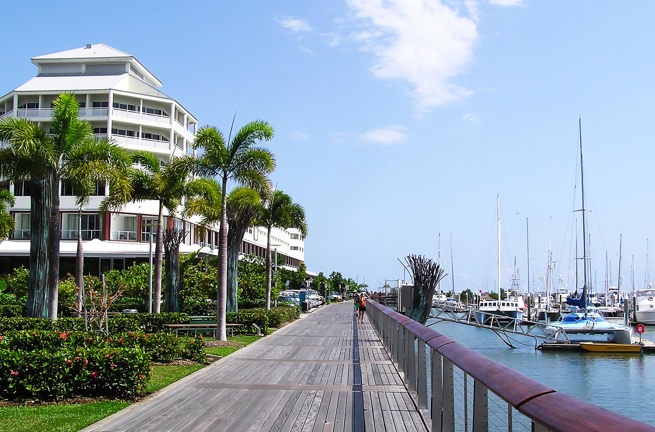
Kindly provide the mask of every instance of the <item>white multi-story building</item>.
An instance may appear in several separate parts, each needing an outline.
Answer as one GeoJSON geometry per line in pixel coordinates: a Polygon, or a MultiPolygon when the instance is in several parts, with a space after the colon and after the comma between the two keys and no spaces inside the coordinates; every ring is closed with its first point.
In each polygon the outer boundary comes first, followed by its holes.
{"type": "MultiPolygon", "coordinates": [[[[31,119],[47,131],[53,115],[52,104],[59,94],[66,92],[74,94],[80,106],[79,117],[91,124],[97,136],[106,136],[127,150],[146,150],[154,154],[165,164],[175,157],[192,153],[192,145],[199,121],[178,102],[160,91],[162,83],[133,56],[103,44],[89,44],[84,47],[31,58],[38,69],[37,76],[0,98],[0,118],[17,117],[31,119]]],[[[110,268],[122,269],[136,262],[148,260],[151,254],[150,233],[152,224],[156,224],[158,208],[156,201],[144,201],[129,203],[119,211],[102,214],[98,211],[101,201],[107,194],[107,184],[98,184],[95,195],[84,209],[81,217],[85,259],[85,270],[96,275],[110,268]]],[[[0,243],[0,273],[4,273],[21,264],[28,266],[30,229],[30,209],[29,184],[25,182],[6,184],[17,199],[10,211],[17,223],[13,237],[0,243]]],[[[62,221],[61,262],[60,274],[73,273],[76,247],[78,211],[70,185],[63,182],[60,189],[62,221]]],[[[178,217],[166,217],[166,226],[184,228],[187,233],[186,241],[180,248],[182,253],[193,252],[203,248],[203,252],[214,253],[218,243],[218,229],[207,232],[201,239],[195,220],[183,220],[178,217]]],[[[290,268],[297,268],[304,260],[304,239],[297,230],[276,230],[273,234],[272,243],[290,268]]],[[[248,230],[241,247],[242,253],[264,256],[266,245],[266,229],[255,227],[248,230]]]]}

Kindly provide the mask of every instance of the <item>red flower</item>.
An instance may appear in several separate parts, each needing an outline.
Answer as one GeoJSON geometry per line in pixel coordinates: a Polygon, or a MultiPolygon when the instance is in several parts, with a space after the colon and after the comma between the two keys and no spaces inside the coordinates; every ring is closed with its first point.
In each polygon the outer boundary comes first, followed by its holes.
{"type": "Polygon", "coordinates": [[[138,380],[143,380],[144,378],[145,377],[141,374],[139,374],[138,378],[140,379],[138,380]]]}
{"type": "Polygon", "coordinates": [[[97,378],[98,374],[96,371],[94,371],[91,373],[91,377],[94,379],[97,378]]]}
{"type": "Polygon", "coordinates": [[[70,365],[72,362],[70,359],[66,359],[66,364],[70,365]]]}
{"type": "Polygon", "coordinates": [[[3,338],[4,337],[0,335],[0,342],[2,342],[3,338]]]}
{"type": "Polygon", "coordinates": [[[74,358],[74,362],[75,360],[76,362],[80,360],[80,357],[78,356],[74,358]]]}
{"type": "Polygon", "coordinates": [[[64,340],[68,339],[67,338],[67,334],[68,333],[64,332],[60,334],[60,338],[64,340]]]}
{"type": "Polygon", "coordinates": [[[19,372],[18,371],[10,370],[10,375],[13,376],[18,376],[19,372]]]}
{"type": "Polygon", "coordinates": [[[110,359],[111,357],[110,353],[109,355],[108,353],[105,357],[107,358],[105,359],[110,359]]]}
{"type": "Polygon", "coordinates": [[[110,366],[113,368],[116,368],[117,366],[117,364],[113,363],[112,362],[110,366]]]}
{"type": "Polygon", "coordinates": [[[123,344],[123,339],[121,336],[118,340],[119,343],[122,344],[123,344]]]}

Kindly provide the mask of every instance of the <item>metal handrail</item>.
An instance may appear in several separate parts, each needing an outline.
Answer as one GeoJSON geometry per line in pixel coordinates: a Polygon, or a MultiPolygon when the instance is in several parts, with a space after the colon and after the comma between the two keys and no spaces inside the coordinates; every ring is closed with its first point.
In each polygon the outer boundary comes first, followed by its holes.
{"type": "Polygon", "coordinates": [[[397,312],[370,300],[367,314],[421,412],[433,431],[457,431],[461,430],[479,432],[502,430],[512,431],[521,430],[540,432],[580,430],[588,431],[655,431],[654,427],[574,398],[554,390],[512,370],[397,312]]]}

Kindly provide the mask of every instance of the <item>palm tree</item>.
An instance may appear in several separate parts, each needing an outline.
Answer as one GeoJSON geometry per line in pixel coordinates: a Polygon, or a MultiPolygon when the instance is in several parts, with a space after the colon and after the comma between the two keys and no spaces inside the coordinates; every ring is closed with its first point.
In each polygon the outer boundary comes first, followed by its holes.
{"type": "Polygon", "coordinates": [[[270,309],[271,291],[271,232],[273,227],[285,229],[292,228],[298,229],[304,237],[307,233],[307,226],[303,207],[298,204],[293,203],[290,197],[280,190],[275,190],[269,197],[261,208],[258,224],[267,228],[267,240],[266,263],[267,272],[266,277],[266,310],[270,309]]]}
{"type": "MultiPolygon", "coordinates": [[[[236,187],[230,193],[227,198],[228,242],[227,294],[226,305],[226,312],[238,312],[237,294],[238,290],[238,262],[240,246],[247,229],[257,217],[261,203],[261,198],[259,193],[253,189],[245,187],[236,187]]],[[[193,182],[188,187],[194,192],[188,196],[185,211],[187,215],[202,215],[201,228],[206,229],[211,225],[220,222],[220,202],[221,196],[220,187],[214,179],[201,178],[193,182]]]]}
{"type": "Polygon", "coordinates": [[[61,216],[59,210],[59,188],[61,179],[65,179],[64,168],[71,153],[93,134],[91,124],[78,120],[79,106],[73,94],[65,93],[58,96],[54,103],[53,117],[48,134],[36,124],[28,120],[11,118],[0,121],[0,139],[10,144],[0,151],[0,175],[14,181],[29,181],[31,202],[30,272],[28,298],[28,316],[56,319],[57,315],[60,243],[61,233],[61,216]]]}
{"type": "Polygon", "coordinates": [[[184,194],[190,167],[186,158],[173,159],[169,164],[162,168],[159,159],[151,153],[143,151],[138,151],[132,154],[132,162],[136,165],[129,170],[133,189],[132,197],[135,201],[146,200],[158,200],[158,212],[155,254],[154,283],[153,297],[154,305],[152,312],[159,313],[161,309],[161,295],[163,259],[163,211],[166,207],[170,215],[174,214],[184,194]]]}
{"type": "Polygon", "coordinates": [[[108,182],[110,187],[109,194],[103,201],[100,208],[101,212],[117,208],[130,200],[131,186],[127,173],[130,160],[128,152],[116,145],[106,138],[91,138],[78,147],[69,154],[69,158],[62,172],[72,185],[75,192],[78,209],[77,238],[76,265],[76,283],[78,287],[78,294],[77,315],[81,314],[84,295],[84,259],[81,224],[83,208],[94,194],[98,182],[108,182]]]}
{"type": "Polygon", "coordinates": [[[7,206],[11,207],[15,205],[15,199],[12,193],[7,189],[0,189],[0,241],[9,238],[13,231],[15,227],[15,223],[13,218],[9,211],[8,212],[7,206]]]}
{"type": "Polygon", "coordinates": [[[227,283],[227,311],[234,312],[238,312],[237,291],[238,293],[238,266],[239,250],[245,234],[249,226],[256,220],[261,202],[261,198],[258,192],[253,189],[245,187],[237,187],[231,191],[227,199],[228,239],[228,260],[227,283]]]}
{"type": "MultiPolygon", "coordinates": [[[[274,157],[269,150],[256,146],[257,141],[273,139],[274,133],[273,128],[267,123],[263,121],[253,121],[240,128],[233,138],[229,137],[227,143],[222,133],[213,127],[204,127],[199,130],[193,145],[195,149],[202,148],[204,153],[197,160],[197,171],[200,175],[208,177],[218,177],[222,191],[226,191],[228,180],[232,180],[239,184],[259,189],[268,183],[268,175],[275,167],[274,157]]],[[[223,341],[227,340],[226,331],[227,279],[227,197],[225,193],[221,196],[221,212],[219,230],[219,261],[218,265],[219,279],[217,322],[218,338],[223,341]]]]}

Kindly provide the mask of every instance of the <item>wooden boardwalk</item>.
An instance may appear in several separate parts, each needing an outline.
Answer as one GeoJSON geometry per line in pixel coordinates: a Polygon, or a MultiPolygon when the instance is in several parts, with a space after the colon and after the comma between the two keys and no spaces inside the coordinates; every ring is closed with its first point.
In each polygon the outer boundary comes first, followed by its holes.
{"type": "Polygon", "coordinates": [[[290,431],[338,432],[353,431],[427,431],[426,426],[375,332],[368,322],[357,324],[353,312],[353,302],[329,305],[305,315],[301,319],[177,382],[154,395],[88,427],[83,431],[290,431]]]}

